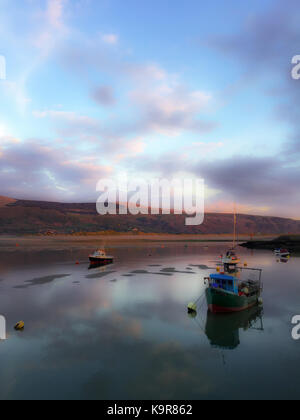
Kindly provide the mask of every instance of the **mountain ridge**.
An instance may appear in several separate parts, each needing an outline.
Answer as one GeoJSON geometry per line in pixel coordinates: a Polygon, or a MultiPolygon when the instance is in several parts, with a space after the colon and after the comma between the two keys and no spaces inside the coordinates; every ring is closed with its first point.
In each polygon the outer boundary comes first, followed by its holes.
{"type": "MultiPolygon", "coordinates": [[[[36,234],[48,232],[62,234],[69,234],[83,232],[93,232],[114,231],[119,232],[138,231],[149,233],[194,234],[231,234],[233,230],[233,215],[228,213],[206,213],[204,223],[198,226],[185,226],[186,215],[136,215],[111,215],[101,216],[97,213],[95,203],[65,203],[14,199],[0,196],[0,234],[36,234]]],[[[259,216],[243,214],[238,214],[237,230],[241,234],[294,234],[300,233],[300,221],[292,219],[272,216],[259,216]]]]}

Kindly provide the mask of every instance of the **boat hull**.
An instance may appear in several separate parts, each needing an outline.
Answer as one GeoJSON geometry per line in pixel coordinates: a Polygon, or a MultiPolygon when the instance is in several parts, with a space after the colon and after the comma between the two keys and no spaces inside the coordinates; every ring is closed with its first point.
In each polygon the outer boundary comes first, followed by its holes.
{"type": "Polygon", "coordinates": [[[113,258],[103,258],[93,257],[89,257],[90,263],[96,265],[105,265],[112,264],[113,262],[113,258]]]}
{"type": "Polygon", "coordinates": [[[213,313],[225,313],[240,312],[251,308],[257,304],[260,294],[258,293],[254,295],[249,297],[245,296],[239,296],[225,291],[221,289],[208,288],[206,291],[206,297],[209,310],[213,313]]]}

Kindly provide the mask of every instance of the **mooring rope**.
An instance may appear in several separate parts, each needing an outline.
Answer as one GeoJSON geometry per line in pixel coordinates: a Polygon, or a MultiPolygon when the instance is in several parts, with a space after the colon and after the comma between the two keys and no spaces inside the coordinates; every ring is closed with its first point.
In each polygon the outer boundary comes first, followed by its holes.
{"type": "Polygon", "coordinates": [[[201,299],[202,298],[204,297],[205,291],[205,289],[202,294],[200,296],[195,302],[196,306],[201,299]]]}

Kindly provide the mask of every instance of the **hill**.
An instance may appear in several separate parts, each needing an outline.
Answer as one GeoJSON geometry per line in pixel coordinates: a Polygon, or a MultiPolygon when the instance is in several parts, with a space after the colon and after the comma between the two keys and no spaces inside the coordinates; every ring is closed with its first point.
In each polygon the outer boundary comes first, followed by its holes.
{"type": "MultiPolygon", "coordinates": [[[[38,201],[18,200],[1,197],[0,202],[0,234],[23,234],[54,233],[65,234],[83,232],[98,232],[105,231],[128,232],[134,229],[147,233],[196,234],[230,234],[233,230],[233,218],[232,214],[207,213],[203,224],[199,226],[185,227],[185,215],[139,215],[135,216],[129,215],[112,215],[100,216],[96,211],[96,207],[94,203],[69,204],[38,201]]],[[[247,215],[238,215],[238,233],[243,234],[258,234],[275,235],[293,233],[300,233],[300,221],[276,217],[270,217],[247,215]]]]}

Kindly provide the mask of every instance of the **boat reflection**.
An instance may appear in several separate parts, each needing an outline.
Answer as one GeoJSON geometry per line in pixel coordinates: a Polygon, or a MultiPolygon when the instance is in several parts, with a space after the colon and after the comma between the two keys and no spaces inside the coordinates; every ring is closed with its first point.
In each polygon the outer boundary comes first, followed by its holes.
{"type": "Polygon", "coordinates": [[[287,264],[290,260],[290,257],[283,258],[282,256],[282,258],[278,259],[280,258],[277,259],[277,263],[287,264]]]}
{"type": "Polygon", "coordinates": [[[240,335],[239,330],[242,329],[245,331],[250,330],[264,331],[263,322],[263,308],[260,306],[256,306],[248,310],[236,313],[224,314],[214,314],[209,311],[207,313],[207,317],[205,333],[211,345],[215,348],[230,350],[237,348],[240,344],[240,335]]]}

